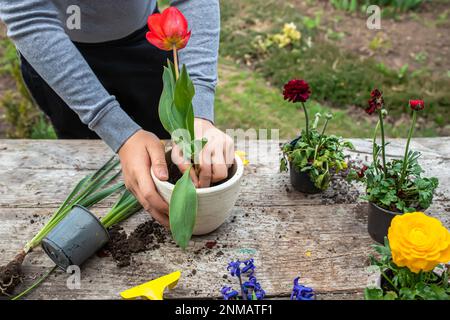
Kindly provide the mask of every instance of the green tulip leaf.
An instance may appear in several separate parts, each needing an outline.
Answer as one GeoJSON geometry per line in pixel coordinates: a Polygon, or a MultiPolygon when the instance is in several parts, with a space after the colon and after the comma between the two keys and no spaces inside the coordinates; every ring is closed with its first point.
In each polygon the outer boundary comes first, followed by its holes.
{"type": "Polygon", "coordinates": [[[173,101],[175,86],[175,82],[172,69],[164,67],[163,78],[163,82],[164,88],[160,99],[159,106],[159,114],[160,120],[165,130],[171,134],[176,130],[184,127],[184,118],[182,114],[175,107],[173,101]]]}
{"type": "Polygon", "coordinates": [[[170,202],[169,216],[172,235],[175,241],[181,248],[185,249],[191,239],[196,220],[197,208],[197,196],[195,187],[190,177],[190,167],[177,182],[174,188],[170,202]]]}

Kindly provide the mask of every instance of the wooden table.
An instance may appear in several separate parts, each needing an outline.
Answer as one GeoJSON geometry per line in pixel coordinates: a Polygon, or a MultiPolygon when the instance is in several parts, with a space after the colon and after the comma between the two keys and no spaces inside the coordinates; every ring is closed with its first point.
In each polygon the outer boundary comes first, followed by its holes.
{"type": "MultiPolygon", "coordinates": [[[[351,203],[333,204],[321,195],[308,196],[289,190],[289,176],[278,172],[277,155],[269,157],[262,153],[259,162],[247,166],[239,198],[230,218],[220,229],[206,236],[194,237],[188,249],[184,252],[173,245],[164,245],[158,250],[140,253],[134,256],[136,263],[129,267],[118,268],[112,258],[93,257],[82,268],[81,289],[69,290],[66,285],[69,275],[57,270],[40,288],[29,295],[28,299],[118,299],[121,291],[176,270],[182,270],[183,275],[176,289],[166,294],[167,298],[219,298],[221,286],[232,283],[237,288],[235,279],[225,279],[227,263],[234,259],[255,258],[258,279],[270,298],[287,298],[291,292],[293,279],[300,274],[301,282],[314,288],[320,299],[360,299],[368,278],[367,266],[372,242],[367,232],[366,204],[358,199],[351,203]],[[193,254],[211,240],[217,240],[217,245],[210,250],[202,250],[202,254],[193,254]]],[[[0,140],[0,264],[7,263],[24,244],[42,225],[43,219],[35,218],[51,214],[79,179],[97,168],[111,155],[111,151],[100,141],[48,141],[0,140]]],[[[427,174],[439,177],[441,184],[429,213],[439,218],[450,228],[450,203],[448,199],[450,184],[450,138],[414,139],[412,148],[423,153],[421,162],[427,174]]],[[[50,268],[52,263],[40,248],[28,256],[24,264],[24,286],[50,268]]],[[[370,159],[371,140],[353,140],[357,150],[350,153],[352,158],[370,159]]],[[[142,211],[123,224],[128,233],[151,216],[142,211]]],[[[388,150],[389,157],[400,157],[403,153],[405,140],[392,140],[388,150]]],[[[92,210],[103,215],[113,202],[112,198],[92,210]]],[[[277,142],[269,142],[269,146],[277,150],[277,142]]],[[[251,141],[249,145],[254,146],[259,142],[251,141]]]]}

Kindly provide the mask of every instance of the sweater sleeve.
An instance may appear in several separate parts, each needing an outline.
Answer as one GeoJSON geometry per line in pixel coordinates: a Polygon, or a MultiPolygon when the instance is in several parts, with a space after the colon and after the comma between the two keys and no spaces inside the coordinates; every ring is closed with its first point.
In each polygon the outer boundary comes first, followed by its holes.
{"type": "Polygon", "coordinates": [[[186,65],[195,87],[195,95],[193,99],[193,104],[195,116],[209,120],[214,122],[214,102],[215,90],[218,78],[217,73],[218,52],[219,48],[220,28],[220,13],[219,0],[173,0],[172,4],[180,9],[187,18],[192,34],[187,46],[179,54],[181,63],[186,65]]]}
{"type": "Polygon", "coordinates": [[[64,30],[62,23],[58,17],[58,12],[51,0],[0,0],[0,19],[4,21],[8,29],[8,35],[14,42],[18,50],[40,75],[67,104],[72,109],[78,114],[82,122],[88,125],[90,129],[96,132],[116,153],[124,142],[140,128],[121,108],[116,98],[107,92],[78,50],[73,44],[64,30]]]}

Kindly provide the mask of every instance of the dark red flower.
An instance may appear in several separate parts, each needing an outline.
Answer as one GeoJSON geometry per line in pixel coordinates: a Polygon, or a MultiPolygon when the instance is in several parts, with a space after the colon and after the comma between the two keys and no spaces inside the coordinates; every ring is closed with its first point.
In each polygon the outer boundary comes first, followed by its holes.
{"type": "Polygon", "coordinates": [[[410,99],[409,104],[412,110],[416,111],[420,111],[424,109],[425,108],[423,100],[411,100],[410,99]]]}
{"type": "Polygon", "coordinates": [[[371,115],[377,110],[381,110],[384,104],[384,100],[382,94],[382,92],[377,89],[374,89],[371,93],[371,97],[368,101],[368,105],[370,105],[364,110],[370,115],[371,115]]]}
{"type": "Polygon", "coordinates": [[[306,81],[303,80],[293,79],[284,85],[283,96],[284,94],[284,99],[294,103],[297,102],[306,102],[309,98],[311,94],[311,91],[309,85],[306,81]]]}
{"type": "Polygon", "coordinates": [[[365,173],[365,171],[369,168],[365,165],[363,165],[363,166],[358,173],[357,172],[359,178],[363,178],[365,173]]]}
{"type": "Polygon", "coordinates": [[[188,22],[182,13],[175,7],[169,7],[160,14],[158,13],[149,16],[148,21],[149,32],[147,32],[146,37],[149,42],[162,50],[170,51],[174,49],[182,49],[186,46],[191,35],[191,33],[188,29],[188,22]]]}

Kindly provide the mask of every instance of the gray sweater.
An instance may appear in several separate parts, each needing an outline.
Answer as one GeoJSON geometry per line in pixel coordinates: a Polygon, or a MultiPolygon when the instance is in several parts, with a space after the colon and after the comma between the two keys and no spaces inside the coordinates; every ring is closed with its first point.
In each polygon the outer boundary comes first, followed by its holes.
{"type": "MultiPolygon", "coordinates": [[[[155,8],[156,0],[0,0],[0,19],[4,21],[8,28],[8,35],[15,43],[17,48],[41,76],[68,105],[79,115],[80,119],[99,135],[116,153],[124,142],[140,128],[121,108],[117,100],[105,90],[72,41],[94,43],[120,39],[143,27],[146,23],[147,17],[155,8]],[[67,22],[73,11],[66,12],[71,5],[77,5],[81,10],[81,29],[68,28],[67,22]]],[[[187,47],[180,51],[180,63],[186,64],[195,86],[196,92],[193,102],[196,117],[204,118],[213,121],[214,115],[214,97],[217,78],[217,65],[220,25],[219,0],[175,0],[171,3],[183,12],[188,20],[192,35],[187,47]]]]}

